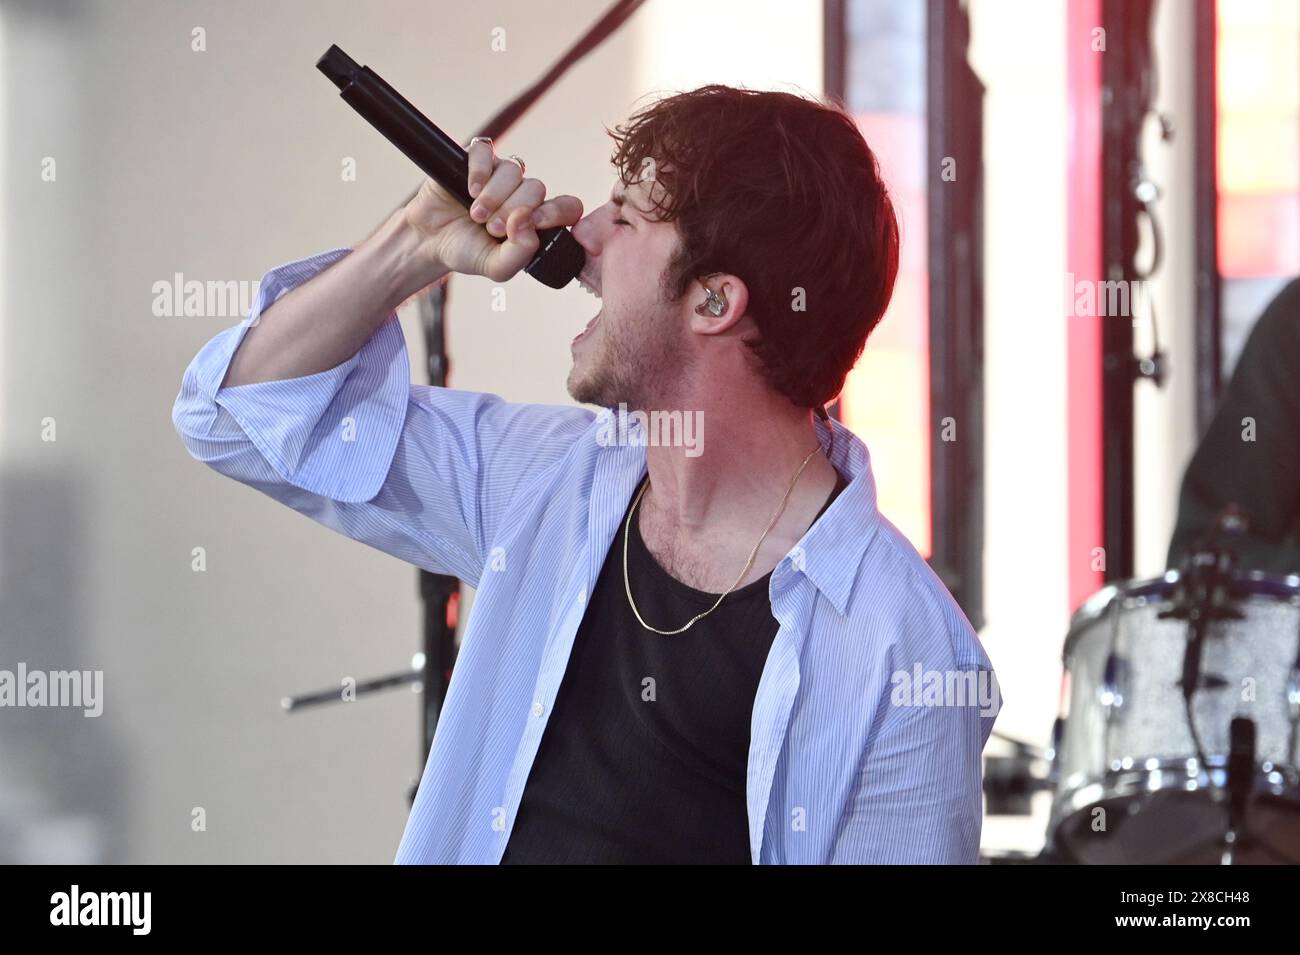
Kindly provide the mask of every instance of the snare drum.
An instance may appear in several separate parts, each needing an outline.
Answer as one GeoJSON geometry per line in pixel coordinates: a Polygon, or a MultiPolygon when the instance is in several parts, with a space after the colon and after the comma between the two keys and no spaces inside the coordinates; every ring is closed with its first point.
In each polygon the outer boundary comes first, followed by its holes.
{"type": "Polygon", "coordinates": [[[1255,572],[1233,575],[1229,589],[1238,618],[1211,621],[1204,643],[1200,683],[1191,708],[1207,765],[1200,765],[1181,688],[1182,669],[1188,638],[1187,620],[1160,617],[1170,606],[1180,578],[1176,571],[1157,579],[1109,586],[1088,600],[1073,618],[1064,648],[1067,712],[1053,742],[1052,771],[1057,783],[1049,824],[1048,844],[1065,859],[1088,863],[1218,863],[1223,860],[1228,823],[1227,762],[1230,722],[1237,715],[1255,721],[1255,773],[1245,816],[1244,837],[1236,839],[1233,862],[1300,862],[1300,775],[1296,774],[1300,713],[1300,577],[1269,577],[1255,572]]]}

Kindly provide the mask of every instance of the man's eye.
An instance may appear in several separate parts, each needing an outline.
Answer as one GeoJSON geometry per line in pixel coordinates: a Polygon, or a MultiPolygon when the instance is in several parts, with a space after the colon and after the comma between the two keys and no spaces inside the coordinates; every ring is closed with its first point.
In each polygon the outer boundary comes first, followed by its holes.
{"type": "Polygon", "coordinates": [[[614,224],[629,225],[630,227],[630,223],[624,219],[620,217],[613,219],[614,224]]]}

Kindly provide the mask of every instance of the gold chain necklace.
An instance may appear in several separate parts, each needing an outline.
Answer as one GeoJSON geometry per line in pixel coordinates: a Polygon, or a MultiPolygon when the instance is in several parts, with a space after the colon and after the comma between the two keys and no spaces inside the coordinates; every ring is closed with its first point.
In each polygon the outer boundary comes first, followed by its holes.
{"type": "Polygon", "coordinates": [[[630,535],[630,525],[640,500],[649,484],[648,476],[638,492],[629,512],[624,531],[623,568],[625,591],[633,613],[644,628],[662,635],[676,635],[688,629],[696,622],[715,610],[726,596],[733,592],[751,568],[763,541],[781,515],[799,477],[808,463],[817,452],[823,450],[819,444],[803,461],[796,472],[781,502],[758,541],[751,552],[745,566],[731,588],[721,595],[712,607],[694,617],[683,626],[675,630],[661,630],[648,625],[641,616],[632,596],[628,572],[628,539],[630,535]]]}

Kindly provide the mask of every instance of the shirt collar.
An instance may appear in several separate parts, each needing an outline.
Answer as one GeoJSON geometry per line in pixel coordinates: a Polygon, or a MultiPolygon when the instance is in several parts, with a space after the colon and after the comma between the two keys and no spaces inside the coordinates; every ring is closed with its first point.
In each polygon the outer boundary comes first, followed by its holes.
{"type": "Polygon", "coordinates": [[[879,520],[874,479],[871,471],[869,451],[862,440],[839,421],[814,419],[818,438],[833,464],[850,482],[782,561],[794,571],[803,573],[832,604],[840,614],[844,614],[863,554],[877,532],[879,520]],[[833,447],[829,439],[832,429],[834,434],[833,447]]]}

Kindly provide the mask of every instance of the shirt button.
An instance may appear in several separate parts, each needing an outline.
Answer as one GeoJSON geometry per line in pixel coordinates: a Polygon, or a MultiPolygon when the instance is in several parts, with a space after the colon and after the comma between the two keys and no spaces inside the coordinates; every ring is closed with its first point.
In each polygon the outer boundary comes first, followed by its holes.
{"type": "Polygon", "coordinates": [[[580,592],[578,598],[578,602],[580,605],[585,604],[587,597],[587,591],[584,587],[580,592]]]}
{"type": "Polygon", "coordinates": [[[533,703],[532,710],[532,714],[536,717],[540,717],[544,711],[544,705],[539,701],[533,703]]]}

